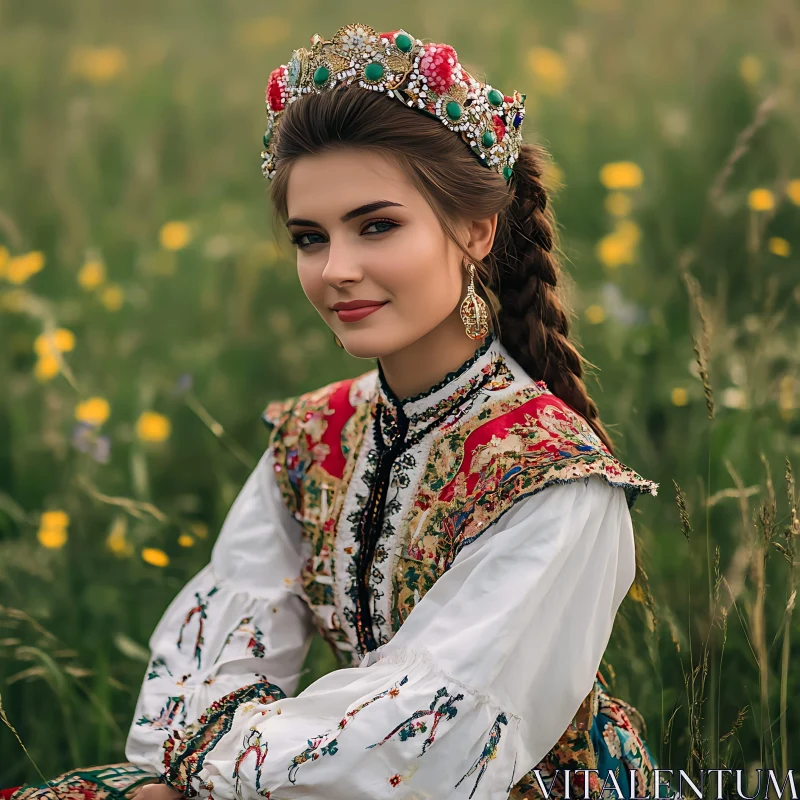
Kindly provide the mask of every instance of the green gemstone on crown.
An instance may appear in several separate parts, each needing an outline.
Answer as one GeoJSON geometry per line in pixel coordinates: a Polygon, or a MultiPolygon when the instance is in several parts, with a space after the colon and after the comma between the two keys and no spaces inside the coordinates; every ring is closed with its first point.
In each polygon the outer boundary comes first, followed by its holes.
{"type": "Polygon", "coordinates": [[[454,101],[450,101],[446,104],[445,111],[448,118],[453,121],[457,121],[461,118],[463,111],[461,106],[458,102],[454,101]]]}
{"type": "Polygon", "coordinates": [[[382,78],[384,74],[384,68],[379,62],[372,62],[365,67],[364,71],[364,75],[367,80],[374,83],[379,82],[382,78]]]}
{"type": "Polygon", "coordinates": [[[263,143],[265,148],[268,148],[272,137],[271,131],[269,130],[264,133],[263,139],[263,143]]]}
{"type": "Polygon", "coordinates": [[[486,130],[482,135],[481,139],[482,143],[485,148],[490,148],[497,142],[496,135],[491,131],[486,130]]]}
{"type": "Polygon", "coordinates": [[[513,168],[507,165],[503,169],[503,176],[506,181],[510,180],[513,174],[513,168]]]}
{"type": "Polygon", "coordinates": [[[313,80],[316,86],[322,86],[329,80],[330,76],[330,70],[324,66],[320,66],[314,71],[313,76],[313,80]]]}
{"type": "Polygon", "coordinates": [[[503,94],[499,91],[493,88],[488,94],[488,99],[491,105],[495,107],[498,107],[502,105],[504,98],[503,94]]]}
{"type": "Polygon", "coordinates": [[[407,53],[411,51],[413,44],[411,37],[405,34],[400,34],[395,37],[395,45],[403,52],[407,53]]]}

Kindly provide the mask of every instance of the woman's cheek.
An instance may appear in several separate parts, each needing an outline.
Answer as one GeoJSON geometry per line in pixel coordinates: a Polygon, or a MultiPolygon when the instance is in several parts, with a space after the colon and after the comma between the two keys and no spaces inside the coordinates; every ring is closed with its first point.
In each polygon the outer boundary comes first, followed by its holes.
{"type": "Polygon", "coordinates": [[[321,273],[315,269],[313,265],[306,260],[302,264],[298,259],[298,277],[302,288],[308,300],[322,313],[324,302],[324,283],[321,277],[321,273]]]}

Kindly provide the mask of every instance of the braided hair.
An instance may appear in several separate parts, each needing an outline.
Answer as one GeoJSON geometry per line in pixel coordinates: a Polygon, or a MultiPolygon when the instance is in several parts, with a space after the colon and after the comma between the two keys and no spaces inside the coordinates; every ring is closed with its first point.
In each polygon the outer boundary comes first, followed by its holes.
{"type": "Polygon", "coordinates": [[[534,379],[543,380],[552,392],[582,415],[609,449],[613,450],[609,435],[600,421],[597,406],[587,393],[583,377],[583,358],[570,337],[570,319],[559,290],[560,262],[554,253],[555,235],[555,219],[542,178],[544,164],[549,156],[539,145],[524,144],[514,168],[513,199],[500,215],[497,233],[490,257],[493,262],[488,286],[497,296],[497,319],[501,340],[510,353],[534,379]]]}

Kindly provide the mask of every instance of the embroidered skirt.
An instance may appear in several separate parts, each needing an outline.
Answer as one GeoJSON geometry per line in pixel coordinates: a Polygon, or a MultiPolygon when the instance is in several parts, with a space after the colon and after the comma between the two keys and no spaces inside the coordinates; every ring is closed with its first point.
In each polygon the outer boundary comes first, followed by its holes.
{"type": "MultiPolygon", "coordinates": [[[[644,720],[633,706],[609,694],[606,682],[598,671],[592,692],[588,695],[568,729],[542,761],[511,788],[508,800],[558,800],[565,797],[565,770],[569,770],[570,797],[602,800],[618,796],[610,780],[606,782],[607,791],[600,796],[607,773],[613,771],[624,798],[632,796],[629,777],[634,770],[636,795],[656,797],[654,770],[657,765],[643,738],[645,731],[644,720]],[[583,770],[599,770],[589,774],[588,796],[584,790],[585,782],[583,770]],[[534,774],[537,769],[545,790],[544,795],[534,774]]],[[[155,775],[141,770],[128,762],[98,767],[70,770],[46,785],[28,785],[0,791],[0,800],[52,800],[54,795],[61,800],[126,800],[132,790],[140,785],[158,781],[155,775]]]]}

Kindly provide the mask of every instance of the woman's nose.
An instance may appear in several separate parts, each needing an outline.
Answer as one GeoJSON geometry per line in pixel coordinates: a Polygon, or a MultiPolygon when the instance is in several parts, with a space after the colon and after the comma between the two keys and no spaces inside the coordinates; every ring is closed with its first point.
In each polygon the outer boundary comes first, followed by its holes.
{"type": "Polygon", "coordinates": [[[363,278],[363,270],[357,257],[353,250],[341,244],[335,245],[332,241],[328,251],[328,259],[322,274],[323,280],[332,286],[338,286],[348,281],[357,282],[363,278]]]}

